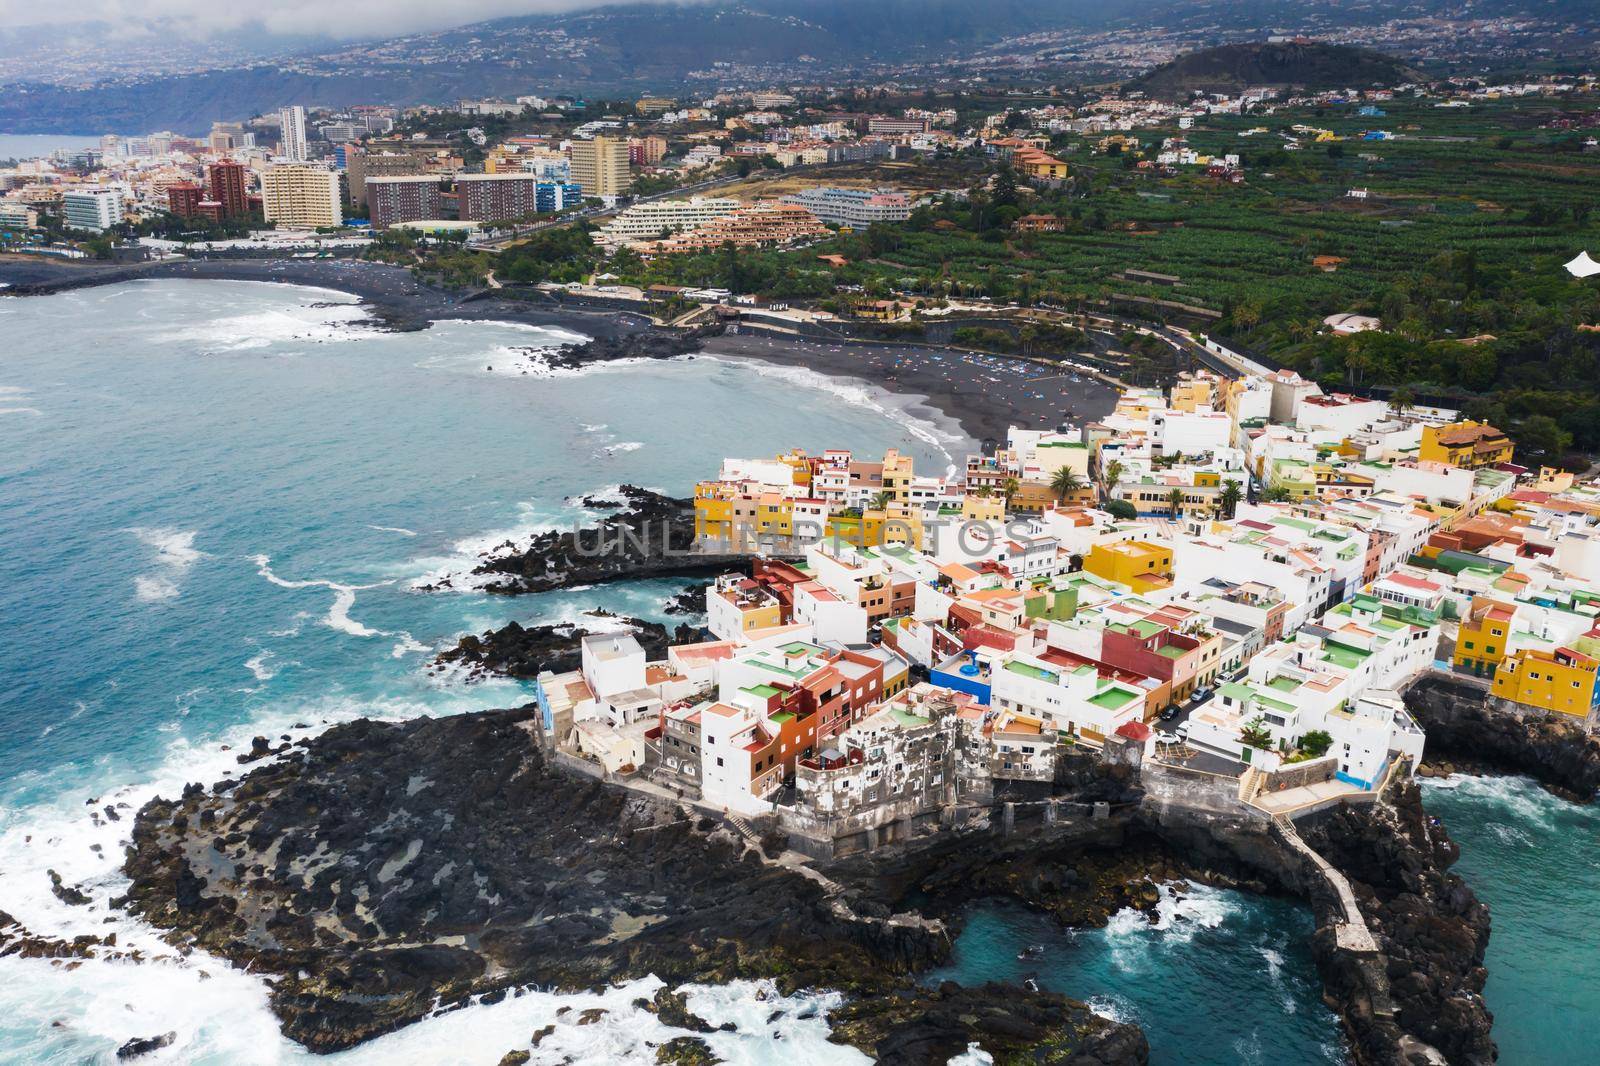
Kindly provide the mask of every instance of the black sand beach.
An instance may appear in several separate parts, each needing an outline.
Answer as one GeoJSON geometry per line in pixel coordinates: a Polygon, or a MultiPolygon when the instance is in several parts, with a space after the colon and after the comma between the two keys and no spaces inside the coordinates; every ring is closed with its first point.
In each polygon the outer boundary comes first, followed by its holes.
{"type": "MultiPolygon", "coordinates": [[[[783,366],[803,367],[827,376],[859,381],[914,400],[908,412],[955,422],[975,442],[992,439],[1003,443],[1009,425],[1044,428],[1101,417],[1114,406],[1116,391],[1090,377],[1023,360],[916,345],[819,342],[751,334],[735,334],[705,339],[704,354],[729,359],[752,359],[783,366]]],[[[0,256],[0,282],[12,286],[0,293],[19,296],[142,280],[195,279],[261,281],[327,288],[357,296],[391,329],[420,330],[439,320],[505,321],[562,328],[595,337],[622,337],[650,328],[647,317],[627,312],[560,307],[483,295],[454,293],[419,281],[402,268],[356,260],[212,259],[129,265],[65,262],[18,256],[0,256]]]]}

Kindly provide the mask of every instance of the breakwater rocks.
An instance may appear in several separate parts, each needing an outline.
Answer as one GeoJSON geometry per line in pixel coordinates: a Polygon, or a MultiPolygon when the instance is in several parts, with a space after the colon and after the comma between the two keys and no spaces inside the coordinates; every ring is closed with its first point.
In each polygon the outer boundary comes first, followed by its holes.
{"type": "Polygon", "coordinates": [[[888,1063],[942,1062],[975,1041],[1000,1058],[1041,1051],[1057,1062],[1144,1062],[1144,1039],[1137,1029],[1098,1018],[1082,1004],[1009,986],[924,989],[913,975],[946,959],[951,945],[941,925],[841,898],[793,870],[763,863],[719,823],[676,805],[645,799],[551,764],[538,741],[534,707],[397,723],[361,721],[335,727],[235,781],[189,786],[179,798],[154,800],[139,811],[124,867],[132,886],[122,903],[184,945],[195,944],[271,978],[270,1001],[288,1036],[319,1052],[348,1047],[480,994],[528,985],[577,991],[652,972],[670,984],[773,978],[783,990],[836,988],[849,998],[835,1035],[888,1063]]]}
{"type": "Polygon", "coordinates": [[[1427,760],[1430,771],[1444,773],[1452,771],[1526,774],[1568,800],[1591,803],[1600,789],[1600,739],[1588,731],[1585,721],[1536,711],[1493,697],[1485,689],[1466,681],[1431,674],[1419,679],[1405,695],[1406,706],[1427,733],[1427,760]]]}
{"type": "Polygon", "coordinates": [[[588,528],[541,533],[524,547],[509,543],[489,553],[473,572],[491,579],[481,586],[488,592],[511,594],[544,592],[581,585],[661,577],[709,577],[748,565],[748,556],[695,552],[695,520],[692,500],[674,498],[628,484],[620,489],[623,504],[588,528]]]}
{"type": "MultiPolygon", "coordinates": [[[[434,660],[436,667],[461,666],[473,677],[496,675],[532,680],[544,669],[559,673],[579,668],[581,661],[581,643],[583,638],[599,631],[568,624],[523,626],[513,621],[499,629],[463,636],[454,647],[441,652],[434,660]]],[[[617,616],[603,610],[595,610],[590,616],[619,623],[638,640],[649,661],[663,659],[670,645],[693,642],[699,632],[688,625],[679,625],[672,632],[660,624],[637,618],[617,616]]],[[[616,632],[615,625],[603,631],[616,632]]]]}
{"type": "Polygon", "coordinates": [[[544,356],[550,369],[578,369],[591,364],[630,359],[668,359],[691,354],[702,350],[701,338],[707,334],[703,331],[671,331],[659,329],[647,329],[640,332],[595,338],[581,343],[564,345],[544,356]]]}

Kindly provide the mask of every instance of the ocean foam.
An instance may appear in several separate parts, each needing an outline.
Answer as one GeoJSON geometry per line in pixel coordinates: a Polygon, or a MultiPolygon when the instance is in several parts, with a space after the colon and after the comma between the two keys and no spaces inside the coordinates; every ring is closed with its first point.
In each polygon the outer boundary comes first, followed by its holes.
{"type": "MultiPolygon", "coordinates": [[[[52,960],[0,959],[0,1010],[6,1014],[8,1034],[30,1034],[4,1048],[9,1062],[60,1062],[110,1061],[116,1047],[130,1038],[175,1031],[176,1043],[153,1061],[211,1064],[321,1061],[283,1038],[268,1007],[266,982],[202,951],[176,952],[156,930],[109,903],[129,887],[120,867],[136,811],[157,794],[175,798],[189,781],[212,781],[241,772],[235,757],[256,735],[307,738],[329,725],[362,717],[396,720],[469,710],[477,704],[460,699],[433,706],[415,702],[329,699],[278,704],[203,740],[184,736],[174,720],[158,731],[173,735],[160,764],[139,783],[116,783],[124,773],[107,765],[86,782],[77,766],[53,800],[22,807],[0,803],[0,907],[35,935],[69,940],[77,935],[116,933],[117,946],[96,956],[139,951],[142,961],[95,956],[67,968],[52,960]],[[91,898],[87,905],[70,906],[53,896],[48,873],[52,869],[91,898]],[[121,820],[105,817],[105,807],[115,807],[121,820]]],[[[373,1056],[356,1061],[442,1061],[437,1057],[404,1053],[386,1060],[373,1056]]],[[[503,1050],[484,1049],[482,1060],[494,1064],[503,1050]]],[[[8,783],[37,790],[39,779],[8,783]]]]}
{"type": "Polygon", "coordinates": [[[1553,827],[1555,817],[1566,807],[1566,802],[1549,794],[1530,778],[1510,776],[1479,776],[1458,774],[1446,779],[1420,779],[1425,792],[1430,789],[1448,789],[1461,796],[1493,806],[1524,822],[1545,828],[1553,827]]]}
{"type": "Polygon", "coordinates": [[[901,405],[890,391],[862,380],[831,377],[805,367],[765,362],[756,357],[749,359],[732,359],[701,354],[696,357],[743,369],[801,387],[824,392],[843,402],[881,415],[899,424],[915,438],[937,449],[953,467],[954,459],[951,448],[968,442],[964,434],[928,420],[910,415],[908,405],[901,405]]]}
{"type": "Polygon", "coordinates": [[[270,568],[270,557],[264,554],[252,556],[261,576],[277,586],[289,589],[301,589],[319,587],[332,590],[335,594],[333,602],[324,618],[324,625],[356,637],[391,636],[387,632],[374,629],[352,619],[349,614],[350,608],[355,604],[357,591],[381,587],[393,583],[388,581],[365,585],[350,585],[319,579],[292,581],[278,577],[270,568]]]}
{"type": "Polygon", "coordinates": [[[1184,895],[1179,895],[1171,884],[1161,884],[1153,922],[1143,911],[1126,907],[1111,916],[1105,929],[1113,963],[1120,969],[1129,972],[1140,972],[1154,965],[1146,938],[1153,935],[1166,944],[1185,945],[1202,929],[1217,928],[1238,911],[1239,903],[1228,893],[1201,885],[1189,885],[1184,895]]]}
{"type": "Polygon", "coordinates": [[[145,544],[155,549],[157,570],[134,577],[135,599],[145,603],[157,603],[177,598],[180,593],[180,583],[194,563],[205,554],[193,547],[197,532],[164,528],[135,527],[127,530],[145,544]]]}
{"type": "Polygon", "coordinates": [[[418,535],[415,531],[401,527],[395,527],[375,525],[369,525],[368,528],[378,531],[391,533],[410,538],[418,535]]]}
{"type": "Polygon", "coordinates": [[[240,315],[214,318],[170,332],[160,338],[163,343],[195,347],[210,355],[252,351],[296,343],[340,343],[386,336],[356,297],[327,290],[310,290],[297,286],[287,291],[295,293],[298,302],[292,306],[281,306],[240,315]]]}
{"type": "Polygon", "coordinates": [[[271,651],[263,651],[245,661],[243,665],[250,671],[257,680],[264,681],[270,680],[278,674],[279,668],[267,665],[269,661],[275,657],[271,651]]]}
{"type": "Polygon", "coordinates": [[[544,533],[563,528],[576,516],[570,509],[563,509],[559,517],[554,517],[534,501],[522,501],[517,504],[518,521],[513,525],[460,539],[451,544],[452,555],[417,558],[405,564],[405,573],[410,574],[409,588],[416,589],[434,586],[447,579],[456,590],[475,591],[496,580],[496,576],[472,573],[488,556],[504,551],[525,552],[537,537],[544,533]]]}

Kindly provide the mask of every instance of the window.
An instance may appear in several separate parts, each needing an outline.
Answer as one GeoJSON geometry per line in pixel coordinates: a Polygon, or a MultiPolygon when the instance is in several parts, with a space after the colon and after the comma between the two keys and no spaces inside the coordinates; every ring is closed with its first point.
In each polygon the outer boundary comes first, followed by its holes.
{"type": "Polygon", "coordinates": [[[719,756],[716,760],[717,766],[721,767],[725,764],[723,758],[719,756]]]}

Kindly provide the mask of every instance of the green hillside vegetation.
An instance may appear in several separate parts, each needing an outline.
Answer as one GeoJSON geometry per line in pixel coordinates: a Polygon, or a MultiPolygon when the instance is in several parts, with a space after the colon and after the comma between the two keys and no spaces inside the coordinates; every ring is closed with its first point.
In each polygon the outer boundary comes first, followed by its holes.
{"type": "MultiPolygon", "coordinates": [[[[1248,174],[1244,185],[1218,183],[1193,166],[1166,178],[1134,170],[1139,153],[1093,154],[1094,138],[1058,137],[1053,150],[1072,164],[1074,176],[1062,190],[984,193],[919,210],[907,226],[877,226],[798,251],[676,257],[618,272],[643,282],[675,282],[786,296],[831,296],[835,284],[861,286],[865,294],[988,295],[997,301],[1042,302],[1070,308],[1081,301],[1135,294],[1210,308],[1223,315],[1210,332],[1313,374],[1329,386],[1367,388],[1406,384],[1421,394],[1451,396],[1511,425],[1536,413],[1553,415],[1581,448],[1600,449],[1600,335],[1577,327],[1600,323],[1600,283],[1573,280],[1560,265],[1586,247],[1600,256],[1600,224],[1592,210],[1600,181],[1600,155],[1581,150],[1588,132],[1538,128],[1556,112],[1551,101],[1524,100],[1445,110],[1423,101],[1386,104],[1386,117],[1359,117],[1355,106],[1207,120],[1187,137],[1199,152],[1240,153],[1248,174]],[[1382,316],[1389,332],[1348,340],[1317,335],[1323,317],[1343,311],[1382,316]],[[1346,140],[1286,152],[1277,131],[1297,123],[1333,130],[1346,140]],[[1023,213],[1055,214],[1068,221],[1065,234],[1020,234],[1011,225],[1023,213]],[[1116,277],[1126,269],[1177,275],[1176,286],[1144,284],[1116,277]],[[1357,139],[1371,129],[1391,130],[1405,139],[1369,142],[1357,139]],[[817,262],[818,254],[841,254],[850,264],[834,271],[817,262]],[[1344,259],[1332,273],[1312,265],[1318,255],[1344,259]],[[1494,336],[1467,346],[1460,338],[1494,336]],[[1270,132],[1239,137],[1257,125],[1270,132]],[[1346,196],[1364,187],[1366,201],[1346,196]]],[[[1145,155],[1155,155],[1162,131],[1141,131],[1145,155]]]]}
{"type": "Polygon", "coordinates": [[[1135,79],[1128,87],[1159,98],[1186,97],[1195,92],[1230,92],[1254,86],[1291,85],[1313,88],[1344,88],[1376,85],[1391,86],[1424,77],[1397,58],[1367,49],[1324,43],[1278,43],[1256,42],[1221,45],[1188,53],[1135,79]]]}

